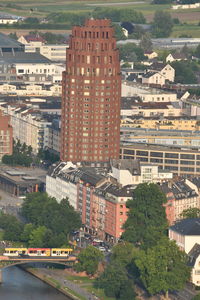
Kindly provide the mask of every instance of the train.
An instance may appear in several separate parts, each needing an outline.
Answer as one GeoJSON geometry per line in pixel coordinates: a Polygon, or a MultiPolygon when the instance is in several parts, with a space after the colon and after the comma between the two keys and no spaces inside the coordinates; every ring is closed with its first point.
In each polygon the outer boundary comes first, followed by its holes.
{"type": "Polygon", "coordinates": [[[9,247],[11,248],[5,248],[3,255],[6,256],[16,256],[14,257],[25,256],[27,257],[32,256],[42,256],[63,257],[67,257],[71,254],[72,254],[73,249],[69,248],[13,248],[9,247]]]}

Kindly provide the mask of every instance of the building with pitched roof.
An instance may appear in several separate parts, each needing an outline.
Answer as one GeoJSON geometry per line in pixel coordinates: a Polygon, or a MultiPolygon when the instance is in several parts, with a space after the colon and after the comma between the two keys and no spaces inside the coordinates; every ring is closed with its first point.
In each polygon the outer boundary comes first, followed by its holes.
{"type": "Polygon", "coordinates": [[[176,223],[172,226],[169,229],[169,237],[171,240],[175,240],[180,249],[185,251],[188,254],[196,243],[200,244],[200,218],[193,218],[189,219],[184,219],[176,223]]]}

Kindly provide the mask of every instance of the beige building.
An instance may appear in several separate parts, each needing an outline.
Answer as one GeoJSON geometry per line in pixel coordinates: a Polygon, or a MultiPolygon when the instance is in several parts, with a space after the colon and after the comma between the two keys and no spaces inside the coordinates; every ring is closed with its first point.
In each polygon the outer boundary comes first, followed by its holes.
{"type": "Polygon", "coordinates": [[[166,58],[166,62],[170,62],[177,61],[187,60],[187,59],[184,54],[180,53],[170,53],[166,58]]]}
{"type": "Polygon", "coordinates": [[[21,85],[7,84],[1,84],[0,87],[0,94],[9,95],[28,96],[61,96],[62,92],[62,86],[58,84],[48,85],[45,86],[41,84],[25,84],[21,85]]]}
{"type": "Polygon", "coordinates": [[[11,105],[2,106],[3,111],[6,115],[10,116],[10,121],[13,128],[13,138],[20,141],[20,142],[32,147],[34,153],[38,153],[39,149],[44,147],[44,136],[45,128],[52,123],[50,123],[45,118],[44,120],[40,112],[29,105],[24,104],[15,104],[11,105]]]}
{"type": "Polygon", "coordinates": [[[136,142],[122,142],[121,146],[120,157],[123,159],[136,159],[146,163],[152,163],[158,166],[162,169],[171,171],[175,175],[181,176],[184,175],[193,175],[200,176],[200,154],[198,148],[196,150],[190,149],[186,147],[182,147],[174,145],[157,145],[149,144],[145,142],[145,136],[144,141],[136,142]]]}
{"type": "Polygon", "coordinates": [[[149,71],[159,72],[160,74],[164,76],[166,81],[174,82],[175,76],[175,70],[170,64],[166,64],[160,63],[156,62],[158,63],[154,63],[150,66],[149,71]]]}
{"type": "Polygon", "coordinates": [[[158,53],[154,51],[145,51],[144,55],[149,59],[153,59],[157,57],[158,57],[158,53]]]}
{"type": "Polygon", "coordinates": [[[163,86],[165,84],[165,80],[166,80],[164,76],[160,73],[156,72],[148,72],[142,76],[142,84],[153,85],[158,85],[163,86]]]}
{"type": "Polygon", "coordinates": [[[188,130],[195,131],[195,130],[199,131],[200,129],[200,120],[199,120],[195,117],[186,117],[182,116],[178,117],[170,117],[172,116],[164,117],[137,117],[133,116],[135,117],[128,117],[121,120],[121,127],[138,128],[158,129],[173,130],[188,130]]]}
{"type": "Polygon", "coordinates": [[[166,117],[175,116],[173,117],[181,116],[182,114],[182,110],[178,103],[170,102],[161,102],[157,103],[149,102],[142,102],[136,99],[132,99],[127,97],[128,98],[122,98],[121,107],[121,118],[125,118],[129,117],[138,116],[142,118],[153,117],[159,116],[166,117]]]}

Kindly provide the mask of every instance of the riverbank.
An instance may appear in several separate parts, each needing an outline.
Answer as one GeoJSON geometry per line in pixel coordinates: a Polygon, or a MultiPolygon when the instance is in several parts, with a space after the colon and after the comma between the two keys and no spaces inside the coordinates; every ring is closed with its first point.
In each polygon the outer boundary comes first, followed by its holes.
{"type": "Polygon", "coordinates": [[[72,300],[80,300],[81,298],[72,294],[67,287],[65,287],[61,286],[59,282],[49,276],[46,275],[41,272],[40,273],[40,269],[30,268],[21,267],[23,270],[29,273],[39,279],[56,289],[60,292],[68,297],[72,300]]]}
{"type": "Polygon", "coordinates": [[[51,269],[41,268],[27,268],[23,267],[23,271],[24,270],[29,273],[46,283],[53,287],[72,300],[101,300],[93,294],[88,291],[84,289],[76,283],[74,283],[66,279],[66,275],[65,271],[51,269]]]}

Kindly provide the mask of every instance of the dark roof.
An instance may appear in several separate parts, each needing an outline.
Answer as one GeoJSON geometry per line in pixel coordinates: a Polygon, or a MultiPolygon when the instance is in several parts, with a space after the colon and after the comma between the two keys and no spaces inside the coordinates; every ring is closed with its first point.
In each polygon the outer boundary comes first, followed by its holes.
{"type": "Polygon", "coordinates": [[[186,57],[183,53],[173,53],[175,54],[171,54],[174,59],[184,59],[182,60],[186,59],[186,57]]]}
{"type": "Polygon", "coordinates": [[[9,52],[4,52],[2,55],[0,52],[0,62],[9,63],[7,64],[22,63],[51,63],[51,60],[38,53],[34,53],[18,52],[13,53],[9,52]]]}
{"type": "Polygon", "coordinates": [[[149,78],[157,73],[158,72],[152,72],[150,71],[142,75],[144,78],[149,78]]]}
{"type": "Polygon", "coordinates": [[[24,46],[21,43],[13,39],[2,33],[0,33],[0,48],[21,48],[24,46]]]}
{"type": "Polygon", "coordinates": [[[140,164],[139,160],[127,159],[112,159],[111,161],[111,165],[115,168],[116,168],[120,170],[129,170],[132,175],[139,175],[140,173],[140,164]]]}
{"type": "Polygon", "coordinates": [[[112,184],[108,186],[106,190],[106,193],[119,197],[128,197],[132,198],[133,196],[133,191],[135,188],[135,186],[131,185],[123,186],[125,187],[120,187],[117,185],[112,184]]]}
{"type": "Polygon", "coordinates": [[[184,219],[178,222],[174,225],[170,227],[170,230],[175,231],[181,234],[182,235],[200,235],[200,218],[192,218],[190,219],[184,219]]]}
{"type": "Polygon", "coordinates": [[[190,181],[198,187],[199,190],[200,186],[200,177],[193,177],[188,179],[190,180],[190,181]]]}
{"type": "Polygon", "coordinates": [[[190,267],[194,267],[195,263],[196,263],[196,259],[199,257],[200,253],[200,245],[196,243],[193,247],[188,254],[189,259],[188,264],[190,267]]]}
{"type": "Polygon", "coordinates": [[[148,69],[153,70],[161,71],[168,63],[165,63],[165,64],[161,62],[155,62],[149,67],[148,68],[148,69]]]}

